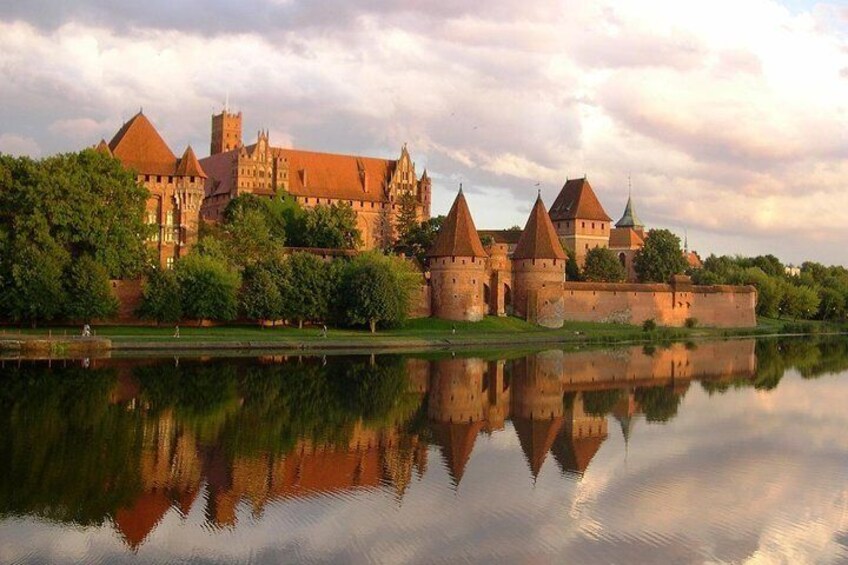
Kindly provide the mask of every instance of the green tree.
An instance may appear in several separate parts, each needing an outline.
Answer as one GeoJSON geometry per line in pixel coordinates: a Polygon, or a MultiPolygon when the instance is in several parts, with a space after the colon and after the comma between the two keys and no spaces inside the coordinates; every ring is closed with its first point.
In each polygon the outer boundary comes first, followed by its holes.
{"type": "Polygon", "coordinates": [[[656,229],[648,232],[643,247],[636,252],[634,259],[634,268],[638,277],[641,282],[667,282],[673,275],[685,272],[687,265],[680,246],[680,239],[668,230],[662,229],[656,229]]]}
{"type": "Polygon", "coordinates": [[[416,229],[420,224],[418,220],[418,203],[415,195],[412,191],[407,191],[400,195],[398,199],[398,212],[396,222],[396,229],[399,240],[403,240],[409,237],[412,231],[416,229]]]}
{"type": "Polygon", "coordinates": [[[106,318],[112,315],[117,311],[118,303],[111,291],[109,278],[106,269],[90,256],[84,255],[74,262],[65,278],[67,289],[66,316],[71,319],[89,322],[96,318],[106,318]]]}
{"type": "Polygon", "coordinates": [[[598,282],[620,282],[626,280],[626,271],[614,252],[607,248],[601,247],[596,247],[589,250],[586,255],[583,270],[583,279],[587,281],[598,282]]]}
{"type": "Polygon", "coordinates": [[[14,159],[2,156],[7,182],[0,192],[0,223],[11,227],[11,231],[24,237],[30,237],[28,218],[40,217],[45,220],[50,236],[74,258],[89,255],[106,268],[108,275],[114,278],[135,276],[142,271],[147,259],[145,244],[148,228],[144,223],[144,212],[148,191],[137,182],[135,173],[124,168],[119,161],[92,150],[54,156],[37,162],[26,158],[14,159]]]}
{"type": "Polygon", "coordinates": [[[346,203],[335,203],[328,206],[317,206],[304,212],[300,242],[300,246],[307,247],[339,249],[356,249],[361,243],[361,236],[356,224],[357,217],[353,207],[346,203]]]}
{"type": "Polygon", "coordinates": [[[260,209],[244,209],[232,214],[230,219],[225,224],[225,230],[227,237],[225,241],[225,248],[229,259],[232,264],[244,267],[253,265],[272,254],[282,249],[284,239],[272,236],[272,231],[267,221],[267,215],[260,209]]]}
{"type": "Polygon", "coordinates": [[[241,310],[246,317],[250,319],[258,320],[261,326],[267,320],[275,320],[280,317],[282,309],[282,297],[272,273],[261,267],[254,267],[245,271],[244,284],[240,293],[241,310]]]}
{"type": "Polygon", "coordinates": [[[41,241],[36,240],[32,241],[19,238],[9,246],[3,254],[4,285],[0,293],[3,297],[4,317],[8,316],[12,321],[28,321],[34,328],[39,320],[52,320],[63,312],[66,296],[62,282],[64,272],[69,261],[68,253],[49,237],[41,241]]]}
{"type": "Polygon", "coordinates": [[[182,318],[182,308],[180,287],[175,272],[170,269],[153,268],[148,274],[143,283],[142,292],[142,300],[137,313],[141,318],[154,320],[158,323],[176,323],[182,318]]]}
{"type": "Polygon", "coordinates": [[[373,334],[379,324],[399,324],[407,317],[411,297],[420,276],[412,267],[410,263],[398,257],[386,256],[376,253],[364,253],[355,258],[343,272],[338,295],[341,302],[341,310],[346,321],[355,325],[367,325],[373,334]]]}
{"type": "Polygon", "coordinates": [[[848,306],[848,301],[845,294],[834,288],[828,287],[822,287],[819,291],[819,297],[820,301],[818,315],[819,318],[825,320],[838,320],[845,319],[848,306]]]}
{"type": "Polygon", "coordinates": [[[395,252],[404,254],[408,256],[413,257],[418,261],[420,265],[424,265],[426,258],[426,254],[434,243],[437,235],[446,217],[441,215],[421,222],[409,229],[406,233],[402,233],[395,245],[395,252]]]}
{"type": "Polygon", "coordinates": [[[787,282],[783,284],[783,295],[780,304],[780,313],[795,319],[801,318],[806,319],[810,319],[818,312],[819,306],[819,296],[815,289],[805,286],[797,286],[787,282]]]}
{"type": "Polygon", "coordinates": [[[239,274],[226,264],[211,257],[195,254],[191,254],[177,262],[175,270],[180,292],[184,315],[200,322],[207,319],[228,320],[235,318],[237,311],[237,293],[240,286],[239,274]]]}
{"type": "Polygon", "coordinates": [[[744,270],[744,283],[752,285],[757,288],[757,300],[756,313],[761,316],[776,317],[783,294],[784,285],[781,280],[771,276],[766,273],[758,267],[752,267],[744,270]]]}
{"type": "Polygon", "coordinates": [[[574,251],[567,247],[563,246],[567,256],[566,267],[565,265],[566,281],[580,281],[581,279],[580,269],[576,259],[576,255],[574,251]]]}
{"type": "Polygon", "coordinates": [[[284,264],[283,283],[280,289],[282,305],[282,314],[285,319],[296,321],[301,328],[304,321],[314,321],[327,320],[330,314],[331,303],[336,287],[336,279],[333,265],[323,261],[321,257],[306,252],[299,252],[287,257],[284,264]]]}

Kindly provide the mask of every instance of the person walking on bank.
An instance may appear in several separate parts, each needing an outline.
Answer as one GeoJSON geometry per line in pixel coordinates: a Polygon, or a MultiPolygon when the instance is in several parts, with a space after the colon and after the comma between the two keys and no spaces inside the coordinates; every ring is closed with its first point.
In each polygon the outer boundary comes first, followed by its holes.
{"type": "Polygon", "coordinates": [[[180,338],[180,330],[178,324],[177,326],[176,324],[175,329],[173,336],[175,338],[180,338]]]}

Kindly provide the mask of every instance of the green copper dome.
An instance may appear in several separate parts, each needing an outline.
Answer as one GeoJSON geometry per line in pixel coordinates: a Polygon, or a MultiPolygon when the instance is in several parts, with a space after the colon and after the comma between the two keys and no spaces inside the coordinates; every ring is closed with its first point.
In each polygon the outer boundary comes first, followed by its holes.
{"type": "Polygon", "coordinates": [[[631,197],[628,197],[628,199],[624,213],[620,220],[615,225],[619,228],[643,228],[644,224],[639,219],[634,210],[631,197]]]}

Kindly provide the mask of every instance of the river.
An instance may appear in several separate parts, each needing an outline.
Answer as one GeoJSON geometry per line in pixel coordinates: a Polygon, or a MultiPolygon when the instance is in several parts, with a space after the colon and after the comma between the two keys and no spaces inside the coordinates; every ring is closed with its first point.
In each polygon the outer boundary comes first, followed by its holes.
{"type": "Polygon", "coordinates": [[[7,563],[441,562],[698,563],[848,563],[848,338],[821,338],[712,341],[580,351],[439,353],[367,356],[122,359],[0,362],[0,562],[7,563]]]}

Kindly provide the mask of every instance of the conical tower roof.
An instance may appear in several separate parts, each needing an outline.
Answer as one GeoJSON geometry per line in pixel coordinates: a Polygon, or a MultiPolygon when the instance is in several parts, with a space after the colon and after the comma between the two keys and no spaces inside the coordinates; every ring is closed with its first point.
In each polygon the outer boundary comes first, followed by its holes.
{"type": "Polygon", "coordinates": [[[531,470],[534,479],[538,477],[547,455],[551,449],[563,423],[563,418],[545,419],[538,419],[516,418],[513,422],[520,444],[531,470]]]}
{"type": "Polygon", "coordinates": [[[461,188],[437,236],[435,243],[428,253],[427,257],[488,257],[483,247],[473,221],[466,201],[461,188]]]}
{"type": "Polygon", "coordinates": [[[483,425],[481,421],[475,422],[445,423],[434,423],[432,426],[435,442],[441,446],[442,455],[454,486],[458,486],[463,476],[475,444],[476,438],[483,425]]]}
{"type": "Polygon", "coordinates": [[[133,168],[142,174],[173,175],[176,169],[177,159],[155,128],[144,114],[140,112],[123,125],[110,142],[109,147],[113,155],[117,158],[127,167],[133,168]]]}
{"type": "Polygon", "coordinates": [[[539,194],[521,236],[513,254],[513,259],[566,259],[566,255],[562,248],[552,222],[539,194]]]}
{"type": "Polygon", "coordinates": [[[644,225],[636,214],[632,203],[632,199],[629,195],[627,202],[622,218],[614,225],[619,228],[643,228],[644,225]]]}
{"type": "Polygon", "coordinates": [[[112,152],[105,140],[101,139],[99,143],[94,147],[94,150],[99,153],[106,155],[110,157],[114,157],[113,156],[112,152]]]}
{"type": "Polygon", "coordinates": [[[199,162],[190,144],[186,149],[177,167],[176,174],[183,176],[198,176],[203,178],[207,178],[207,176],[199,162]]]}

